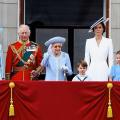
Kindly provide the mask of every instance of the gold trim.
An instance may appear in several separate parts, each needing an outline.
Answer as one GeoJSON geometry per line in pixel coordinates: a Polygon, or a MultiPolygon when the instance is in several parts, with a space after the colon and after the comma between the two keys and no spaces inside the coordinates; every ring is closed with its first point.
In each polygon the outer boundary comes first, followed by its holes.
{"type": "Polygon", "coordinates": [[[107,86],[107,87],[109,91],[109,96],[108,107],[107,114],[107,118],[113,118],[112,108],[111,103],[111,90],[113,86],[113,84],[112,83],[108,83],[107,86]]]}
{"type": "Polygon", "coordinates": [[[10,82],[9,85],[9,86],[11,90],[10,103],[9,111],[9,115],[10,117],[15,115],[13,102],[13,88],[15,87],[15,83],[14,82],[10,82]]]}

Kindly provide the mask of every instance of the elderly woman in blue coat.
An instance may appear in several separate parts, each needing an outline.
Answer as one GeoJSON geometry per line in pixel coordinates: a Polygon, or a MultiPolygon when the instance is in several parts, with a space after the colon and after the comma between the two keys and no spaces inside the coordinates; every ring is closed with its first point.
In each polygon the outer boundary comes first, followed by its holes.
{"type": "Polygon", "coordinates": [[[47,68],[46,69],[46,73],[45,80],[48,81],[63,81],[67,79],[66,76],[66,74],[71,75],[72,73],[71,64],[70,59],[68,53],[66,53],[62,51],[61,50],[63,45],[65,41],[65,38],[63,37],[57,36],[55,37],[54,37],[50,39],[46,42],[45,41],[45,46],[49,47],[48,48],[48,51],[45,53],[44,54],[43,59],[40,66],[43,67],[47,68]]]}

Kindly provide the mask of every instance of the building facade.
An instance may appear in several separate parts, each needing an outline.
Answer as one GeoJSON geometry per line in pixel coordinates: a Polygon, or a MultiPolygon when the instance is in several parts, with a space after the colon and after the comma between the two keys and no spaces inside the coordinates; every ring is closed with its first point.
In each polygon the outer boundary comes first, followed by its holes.
{"type": "MultiPolygon", "coordinates": [[[[6,55],[6,53],[8,45],[9,44],[15,41],[16,41],[17,37],[17,28],[20,23],[20,1],[18,0],[0,0],[0,33],[1,31],[0,38],[0,43],[2,44],[4,52],[4,58],[6,55]]],[[[110,10],[108,11],[110,11],[109,16],[110,14],[110,20],[109,33],[111,34],[109,34],[112,39],[113,39],[114,51],[115,52],[120,49],[120,13],[119,15],[120,7],[120,0],[110,0],[109,3],[110,10]]]]}

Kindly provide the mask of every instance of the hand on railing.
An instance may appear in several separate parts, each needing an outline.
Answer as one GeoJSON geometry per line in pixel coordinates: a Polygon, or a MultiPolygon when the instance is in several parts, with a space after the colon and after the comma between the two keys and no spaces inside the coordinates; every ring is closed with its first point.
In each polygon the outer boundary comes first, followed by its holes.
{"type": "Polygon", "coordinates": [[[32,80],[39,76],[40,75],[39,72],[35,71],[37,70],[32,70],[31,75],[31,80],[32,80]]]}

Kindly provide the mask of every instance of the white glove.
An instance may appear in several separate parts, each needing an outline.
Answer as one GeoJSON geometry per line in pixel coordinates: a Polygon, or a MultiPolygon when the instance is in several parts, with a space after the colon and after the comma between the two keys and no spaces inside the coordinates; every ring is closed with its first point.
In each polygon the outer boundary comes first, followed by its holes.
{"type": "Polygon", "coordinates": [[[65,72],[68,72],[68,67],[64,65],[60,68],[65,72]]]}
{"type": "Polygon", "coordinates": [[[47,52],[44,53],[43,57],[45,60],[48,59],[49,56],[52,55],[52,47],[51,49],[52,45],[50,44],[48,48],[47,52]]]}
{"type": "Polygon", "coordinates": [[[47,52],[45,54],[44,52],[43,58],[41,62],[41,65],[44,66],[47,64],[50,54],[47,52]]]}

